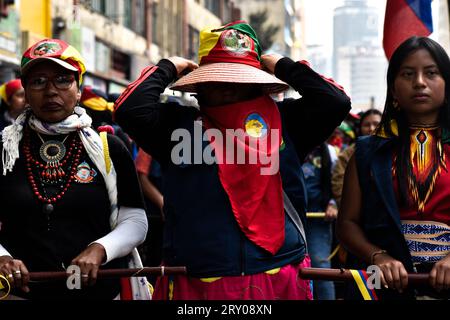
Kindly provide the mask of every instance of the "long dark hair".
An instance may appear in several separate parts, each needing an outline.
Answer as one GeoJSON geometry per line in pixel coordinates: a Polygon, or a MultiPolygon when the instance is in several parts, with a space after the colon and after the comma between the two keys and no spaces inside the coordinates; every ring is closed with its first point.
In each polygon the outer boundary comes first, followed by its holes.
{"type": "Polygon", "coordinates": [[[394,52],[389,63],[387,74],[387,90],[385,106],[380,125],[375,132],[380,134],[383,130],[389,136],[394,136],[391,126],[392,120],[396,121],[398,128],[397,149],[397,159],[395,164],[400,190],[401,199],[403,204],[407,201],[407,178],[408,174],[410,149],[410,136],[409,125],[405,113],[400,109],[396,109],[393,104],[394,100],[393,93],[395,80],[400,70],[401,65],[408,56],[420,49],[427,50],[437,65],[441,75],[445,82],[445,98],[444,103],[439,112],[438,122],[441,128],[445,130],[450,130],[450,106],[448,97],[450,96],[450,60],[444,49],[436,42],[430,38],[413,36],[402,43],[394,52]]]}

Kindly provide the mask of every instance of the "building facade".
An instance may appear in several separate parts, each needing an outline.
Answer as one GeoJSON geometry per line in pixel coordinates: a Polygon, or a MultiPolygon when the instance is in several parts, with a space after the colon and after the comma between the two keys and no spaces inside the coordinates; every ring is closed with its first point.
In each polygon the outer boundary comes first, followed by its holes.
{"type": "Polygon", "coordinates": [[[381,38],[379,34],[379,18],[376,8],[369,6],[366,0],[345,0],[344,5],[335,9],[334,14],[333,61],[333,78],[344,87],[352,99],[352,105],[355,111],[359,111],[374,107],[382,109],[384,105],[384,98],[386,94],[385,76],[387,67],[387,62],[384,53],[381,48],[381,38]]]}
{"type": "Polygon", "coordinates": [[[162,58],[177,55],[197,60],[198,38],[200,30],[209,25],[218,25],[240,18],[240,12],[233,0],[19,0],[0,0],[8,2],[8,12],[0,20],[0,81],[6,81],[18,75],[21,53],[33,43],[44,38],[59,38],[68,42],[78,49],[86,60],[87,72],[84,83],[107,93],[121,93],[130,82],[139,77],[141,70],[150,64],[158,62],[162,58]]]}
{"type": "Polygon", "coordinates": [[[279,26],[278,30],[274,37],[274,42],[271,48],[263,48],[263,51],[280,53],[285,56],[289,56],[294,60],[298,60],[305,57],[306,53],[305,36],[304,7],[303,0],[237,0],[235,1],[241,10],[241,15],[244,20],[249,21],[250,15],[266,10],[267,12],[267,19],[266,24],[270,25],[279,26]]]}

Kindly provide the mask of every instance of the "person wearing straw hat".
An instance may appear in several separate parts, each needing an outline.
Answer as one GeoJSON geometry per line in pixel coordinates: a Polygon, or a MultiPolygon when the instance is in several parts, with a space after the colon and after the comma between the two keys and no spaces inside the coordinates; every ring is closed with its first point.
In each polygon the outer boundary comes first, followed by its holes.
{"type": "Polygon", "coordinates": [[[288,58],[277,55],[261,55],[261,49],[254,30],[245,21],[236,21],[221,27],[203,29],[200,34],[199,56],[200,67],[195,62],[179,57],[164,58],[156,65],[144,69],[139,79],[129,86],[116,102],[115,119],[140,146],[160,163],[162,168],[165,223],[163,251],[163,265],[186,265],[188,276],[175,276],[157,280],[154,298],[159,299],[312,299],[309,282],[298,278],[298,269],[309,265],[304,237],[296,216],[291,219],[284,210],[283,188],[299,214],[304,215],[305,198],[300,162],[313,147],[326,139],[346,116],[350,109],[350,101],[342,89],[331,80],[321,77],[304,62],[295,62],[288,58]],[[170,89],[195,93],[199,104],[199,109],[159,101],[160,94],[175,80],[170,89]],[[289,99],[276,103],[270,96],[288,90],[289,84],[302,95],[301,100],[289,99]]]}
{"type": "MultiPolygon", "coordinates": [[[[12,294],[27,299],[51,300],[94,299],[110,300],[129,289],[125,282],[122,288],[120,279],[97,279],[98,269],[103,268],[127,268],[128,256],[146,237],[147,223],[141,194],[133,162],[124,145],[114,136],[99,136],[91,127],[92,120],[78,104],[80,97],[80,87],[85,70],[83,59],[75,48],[58,39],[44,39],[31,46],[23,55],[21,63],[21,78],[28,107],[14,123],[3,130],[1,148],[2,156],[0,182],[0,192],[2,199],[0,241],[0,274],[7,278],[13,288],[12,294]],[[78,267],[79,290],[69,290],[66,280],[43,282],[30,281],[30,272],[55,271],[65,271],[71,264],[78,267]]],[[[151,298],[145,281],[132,298],[151,298]]]]}
{"type": "Polygon", "coordinates": [[[0,88],[0,95],[2,102],[2,107],[4,104],[5,107],[3,112],[0,116],[0,133],[3,129],[3,128],[13,123],[17,116],[22,113],[26,106],[25,101],[25,97],[24,90],[21,83],[21,79],[14,79],[3,84],[0,88]]]}

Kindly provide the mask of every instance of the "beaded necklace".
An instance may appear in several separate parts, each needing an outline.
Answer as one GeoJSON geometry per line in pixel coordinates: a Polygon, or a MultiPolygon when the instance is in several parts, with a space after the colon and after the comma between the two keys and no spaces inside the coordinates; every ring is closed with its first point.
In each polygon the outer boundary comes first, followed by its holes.
{"type": "Polygon", "coordinates": [[[71,133],[62,141],[52,140],[45,142],[39,134],[38,135],[42,142],[39,152],[33,148],[31,141],[31,130],[27,127],[24,133],[23,151],[25,156],[26,172],[28,180],[36,197],[43,205],[43,211],[47,216],[48,222],[50,218],[50,214],[54,211],[54,206],[65,194],[70,187],[76,173],[77,167],[79,165],[83,146],[81,141],[76,133],[71,133]],[[65,144],[70,135],[71,138],[67,144],[67,148],[65,144]]]}

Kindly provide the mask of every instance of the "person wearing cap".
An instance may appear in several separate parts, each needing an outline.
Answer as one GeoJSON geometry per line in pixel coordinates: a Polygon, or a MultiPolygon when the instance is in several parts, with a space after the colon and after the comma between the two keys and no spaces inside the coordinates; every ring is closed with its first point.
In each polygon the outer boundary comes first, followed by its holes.
{"type": "Polygon", "coordinates": [[[164,229],[163,264],[169,266],[181,265],[187,268],[187,275],[158,278],[154,299],[312,299],[309,282],[298,277],[298,269],[309,265],[301,222],[293,207],[304,217],[305,196],[300,163],[313,147],[326,139],[346,116],[350,109],[350,102],[343,90],[332,81],[321,77],[304,62],[295,62],[288,58],[277,55],[261,55],[261,49],[254,30],[245,21],[237,21],[218,28],[206,28],[200,32],[199,67],[195,62],[179,57],[164,58],[156,65],[144,69],[139,79],[129,86],[116,102],[115,119],[138,144],[162,165],[165,225],[164,229]],[[159,102],[160,94],[175,80],[170,89],[196,93],[200,109],[159,102]],[[302,100],[287,99],[276,104],[270,95],[285,91],[290,85],[302,95],[302,100]],[[231,147],[223,147],[226,140],[231,147]]]}
{"type": "MultiPolygon", "coordinates": [[[[128,266],[127,256],[145,239],[147,224],[142,198],[132,159],[123,144],[115,136],[99,136],[91,127],[92,120],[78,104],[80,97],[80,87],[85,69],[82,57],[73,47],[58,39],[44,39],[30,47],[23,55],[21,63],[21,78],[29,108],[19,115],[14,124],[5,128],[3,134],[0,192],[2,199],[0,242],[0,274],[8,279],[13,290],[11,294],[26,299],[52,300],[85,299],[114,299],[127,290],[126,285],[122,289],[120,279],[97,279],[99,268],[123,268],[128,266]],[[50,271],[65,271],[71,265],[78,267],[79,290],[69,290],[66,280],[41,282],[30,282],[30,272],[50,271]]],[[[138,293],[141,298],[150,298],[147,285],[143,283],[138,293]]]]}
{"type": "Polygon", "coordinates": [[[2,114],[0,114],[0,133],[3,129],[3,128],[13,123],[17,116],[22,113],[26,106],[25,101],[25,97],[24,90],[21,83],[21,79],[14,79],[3,84],[0,88],[0,96],[3,104],[5,108],[2,114]]]}
{"type": "Polygon", "coordinates": [[[114,102],[110,102],[107,95],[101,91],[90,86],[83,86],[80,101],[80,105],[85,108],[87,113],[92,119],[92,126],[96,131],[108,130],[122,140],[131,154],[133,152],[133,148],[131,139],[128,136],[118,125],[114,123],[113,118],[114,102]]]}

